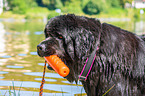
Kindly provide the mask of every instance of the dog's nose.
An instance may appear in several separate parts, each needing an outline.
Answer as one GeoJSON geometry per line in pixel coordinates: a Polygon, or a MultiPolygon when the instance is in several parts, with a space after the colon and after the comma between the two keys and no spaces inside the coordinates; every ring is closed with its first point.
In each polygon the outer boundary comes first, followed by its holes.
{"type": "Polygon", "coordinates": [[[55,49],[51,47],[49,47],[44,44],[40,44],[38,45],[37,46],[37,52],[40,57],[47,56],[49,56],[56,53],[55,49]]]}
{"type": "Polygon", "coordinates": [[[40,57],[43,57],[45,50],[45,46],[41,44],[37,45],[37,52],[40,57]]]}
{"type": "Polygon", "coordinates": [[[37,45],[37,50],[40,51],[45,51],[46,46],[44,45],[46,44],[41,44],[37,45]]]}
{"type": "Polygon", "coordinates": [[[41,45],[37,45],[37,50],[42,51],[42,49],[43,49],[41,45]]]}

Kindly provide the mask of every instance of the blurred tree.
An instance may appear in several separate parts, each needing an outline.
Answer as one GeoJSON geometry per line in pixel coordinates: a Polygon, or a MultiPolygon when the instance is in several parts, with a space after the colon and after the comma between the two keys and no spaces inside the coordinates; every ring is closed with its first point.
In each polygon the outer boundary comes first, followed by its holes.
{"type": "Polygon", "coordinates": [[[99,6],[92,1],[89,1],[86,5],[83,10],[84,12],[91,15],[100,13],[101,12],[101,8],[99,8],[99,6]]]}
{"type": "MultiPolygon", "coordinates": [[[[42,0],[42,3],[46,5],[47,5],[51,4],[51,0],[42,0]]],[[[39,1],[40,3],[40,0],[36,0],[39,1]]]]}
{"type": "Polygon", "coordinates": [[[62,0],[55,0],[55,8],[61,9],[63,6],[62,2],[60,1],[62,0]]]}
{"type": "Polygon", "coordinates": [[[24,14],[28,8],[36,7],[37,5],[35,1],[33,0],[7,0],[9,4],[10,8],[10,10],[11,10],[15,13],[24,14]]]}
{"type": "Polygon", "coordinates": [[[39,6],[38,5],[36,1],[37,0],[24,0],[29,8],[35,7],[39,6]]]}
{"type": "Polygon", "coordinates": [[[107,5],[106,6],[106,1],[105,0],[101,1],[103,0],[97,1],[95,0],[91,0],[84,6],[83,11],[87,14],[91,14],[89,15],[98,14],[101,12],[106,11],[107,5]]]}
{"type": "Polygon", "coordinates": [[[42,0],[36,0],[37,4],[40,6],[44,6],[42,0]]]}
{"type": "Polygon", "coordinates": [[[7,0],[11,10],[15,13],[19,13],[22,14],[26,13],[26,11],[30,8],[37,7],[38,5],[42,7],[46,7],[51,10],[60,9],[65,12],[74,13],[82,13],[82,11],[87,14],[93,15],[94,14],[98,14],[102,12],[108,12],[108,9],[111,8],[117,8],[121,7],[124,8],[125,4],[126,3],[130,3],[134,0],[7,0]]]}
{"type": "Polygon", "coordinates": [[[84,8],[88,3],[90,0],[81,0],[81,6],[83,10],[84,8]]]}
{"type": "Polygon", "coordinates": [[[133,0],[123,0],[131,4],[133,0]]]}
{"type": "Polygon", "coordinates": [[[119,8],[120,7],[120,3],[119,0],[107,0],[108,5],[110,5],[110,7],[119,8]]]}
{"type": "Polygon", "coordinates": [[[123,9],[125,7],[125,3],[130,3],[131,4],[133,0],[120,0],[120,4],[123,9]]]}
{"type": "Polygon", "coordinates": [[[70,1],[68,0],[61,0],[61,1],[64,7],[66,1],[70,1]]]}
{"type": "Polygon", "coordinates": [[[18,13],[23,14],[26,12],[27,6],[27,5],[24,0],[8,0],[10,7],[10,8],[14,13],[18,13]]]}
{"type": "Polygon", "coordinates": [[[64,3],[64,7],[62,9],[63,12],[66,13],[72,13],[81,14],[82,13],[81,2],[82,4],[81,0],[66,0],[64,3]]]}
{"type": "Polygon", "coordinates": [[[53,10],[59,8],[59,9],[63,7],[63,5],[61,1],[62,0],[42,0],[43,4],[47,6],[50,10],[53,10]]]}

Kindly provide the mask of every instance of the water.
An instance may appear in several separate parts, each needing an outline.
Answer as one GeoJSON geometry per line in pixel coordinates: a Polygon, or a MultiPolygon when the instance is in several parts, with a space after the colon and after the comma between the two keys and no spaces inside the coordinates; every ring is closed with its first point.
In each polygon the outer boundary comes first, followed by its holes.
{"type": "MultiPolygon", "coordinates": [[[[36,47],[44,38],[44,36],[43,32],[45,24],[42,22],[38,22],[32,21],[30,22],[0,22],[0,95],[8,96],[9,94],[9,90],[14,91],[13,89],[13,85],[14,87],[17,95],[20,94],[20,96],[38,96],[39,94],[39,88],[40,86],[43,73],[44,59],[37,56],[36,47]]],[[[70,83],[65,79],[63,78],[53,71],[47,70],[46,71],[46,75],[45,79],[46,81],[44,85],[44,96],[77,96],[81,94],[85,95],[85,92],[83,88],[81,83],[79,82],[78,86],[73,82],[74,83],[70,83]]],[[[113,24],[122,28],[133,32],[139,35],[144,33],[145,35],[145,22],[141,21],[137,22],[127,21],[120,22],[119,21],[115,22],[107,22],[113,24]]]]}

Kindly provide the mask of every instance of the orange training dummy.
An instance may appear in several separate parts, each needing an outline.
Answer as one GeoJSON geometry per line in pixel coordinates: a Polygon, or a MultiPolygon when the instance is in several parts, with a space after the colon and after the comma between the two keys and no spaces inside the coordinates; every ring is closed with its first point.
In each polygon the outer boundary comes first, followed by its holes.
{"type": "Polygon", "coordinates": [[[64,63],[65,62],[61,62],[63,61],[56,55],[51,55],[47,57],[44,57],[48,64],[57,72],[60,76],[65,77],[68,75],[70,70],[69,69],[64,63]]]}

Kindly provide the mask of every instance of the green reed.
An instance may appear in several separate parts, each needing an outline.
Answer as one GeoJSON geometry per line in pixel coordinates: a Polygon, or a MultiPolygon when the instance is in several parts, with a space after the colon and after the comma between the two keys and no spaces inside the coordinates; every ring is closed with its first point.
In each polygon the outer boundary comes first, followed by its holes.
{"type": "Polygon", "coordinates": [[[21,84],[18,92],[18,95],[16,95],[16,91],[14,86],[14,82],[12,80],[12,86],[10,86],[9,91],[9,96],[20,96],[20,90],[22,86],[22,82],[21,84]],[[12,89],[13,86],[13,91],[12,89]]]}

